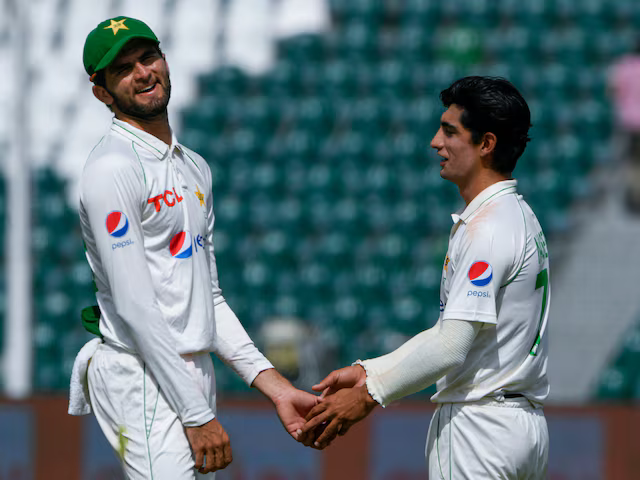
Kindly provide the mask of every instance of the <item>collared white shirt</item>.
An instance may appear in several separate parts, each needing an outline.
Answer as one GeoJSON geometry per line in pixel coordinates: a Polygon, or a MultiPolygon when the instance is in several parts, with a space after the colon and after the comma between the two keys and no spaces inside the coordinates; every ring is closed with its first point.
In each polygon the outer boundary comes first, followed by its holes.
{"type": "Polygon", "coordinates": [[[487,396],[501,399],[505,393],[520,393],[536,404],[542,404],[548,395],[549,387],[546,375],[547,345],[545,332],[549,309],[550,292],[548,255],[545,237],[537,219],[529,206],[516,191],[516,180],[508,180],[495,183],[480,193],[462,211],[452,215],[454,225],[451,231],[448,250],[443,269],[440,294],[440,322],[447,319],[475,321],[484,323],[474,342],[464,364],[438,381],[437,391],[432,400],[439,403],[475,401],[487,396]]]}
{"type": "Polygon", "coordinates": [[[214,352],[250,384],[260,371],[273,367],[256,348],[221,295],[213,247],[214,221],[211,172],[203,158],[178,143],[173,135],[170,147],[154,136],[114,118],[111,128],[90,154],[81,177],[80,219],[89,261],[98,290],[96,294],[101,311],[100,330],[106,342],[139,355],[152,371],[169,402],[187,426],[203,424],[214,416],[201,392],[195,387],[180,355],[202,352],[214,352]]]}

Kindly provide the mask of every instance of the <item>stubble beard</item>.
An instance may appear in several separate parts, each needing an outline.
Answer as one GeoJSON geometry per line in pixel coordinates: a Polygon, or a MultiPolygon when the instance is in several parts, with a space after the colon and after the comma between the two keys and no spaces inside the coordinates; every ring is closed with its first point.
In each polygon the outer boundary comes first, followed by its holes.
{"type": "Polygon", "coordinates": [[[155,98],[150,102],[143,104],[134,101],[124,100],[111,92],[109,92],[113,99],[114,106],[122,113],[129,116],[145,120],[149,120],[162,115],[166,114],[171,92],[171,83],[169,78],[167,76],[166,86],[159,83],[157,84],[162,86],[164,94],[159,98],[155,98]]]}

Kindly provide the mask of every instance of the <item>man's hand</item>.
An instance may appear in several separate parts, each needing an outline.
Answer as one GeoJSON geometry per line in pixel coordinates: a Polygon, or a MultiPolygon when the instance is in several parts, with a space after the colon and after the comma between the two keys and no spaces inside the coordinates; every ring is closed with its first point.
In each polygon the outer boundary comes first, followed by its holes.
{"type": "Polygon", "coordinates": [[[302,428],[297,440],[308,446],[312,445],[316,448],[323,449],[333,441],[337,435],[345,435],[353,425],[367,416],[378,404],[369,394],[366,386],[364,385],[341,390],[321,400],[320,404],[313,408],[306,417],[307,422],[302,428]],[[316,427],[322,429],[325,424],[324,431],[314,440],[316,427]]]}
{"type": "Polygon", "coordinates": [[[305,417],[311,410],[315,406],[319,403],[319,397],[295,388],[283,377],[274,369],[268,369],[261,372],[253,381],[252,386],[259,390],[272,401],[282,424],[287,431],[294,439],[298,440],[298,432],[305,423],[305,417]]]}
{"type": "Polygon", "coordinates": [[[358,365],[354,365],[333,371],[318,384],[315,385],[311,388],[315,391],[322,391],[321,399],[334,393],[343,388],[350,388],[356,386],[361,386],[365,385],[366,379],[366,372],[362,366],[358,365]]]}
{"type": "Polygon", "coordinates": [[[298,440],[298,431],[305,425],[305,418],[309,413],[319,402],[319,397],[303,391],[292,388],[279,397],[274,399],[274,403],[276,410],[281,422],[286,430],[294,439],[298,440]]]}
{"type": "Polygon", "coordinates": [[[226,468],[232,461],[232,454],[229,437],[216,418],[201,426],[195,427],[185,427],[185,431],[190,445],[195,456],[195,468],[202,474],[204,474],[226,468]],[[206,455],[206,465],[203,463],[206,455]]]}

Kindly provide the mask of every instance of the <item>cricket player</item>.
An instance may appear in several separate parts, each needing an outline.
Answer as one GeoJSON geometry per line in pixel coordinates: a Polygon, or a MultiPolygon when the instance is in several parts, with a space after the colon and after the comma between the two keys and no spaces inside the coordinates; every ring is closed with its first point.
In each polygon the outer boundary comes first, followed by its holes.
{"type": "Polygon", "coordinates": [[[550,296],[547,243],[537,218],[517,190],[517,184],[511,174],[529,139],[530,111],[524,99],[512,84],[502,78],[466,77],[455,82],[439,95],[446,109],[431,144],[441,158],[441,176],[457,185],[467,207],[452,215],[453,223],[441,281],[439,318],[435,326],[415,336],[395,351],[333,372],[313,389],[324,391],[325,399],[308,414],[308,422],[300,431],[299,440],[322,449],[379,405],[384,406],[437,382],[437,392],[431,399],[438,405],[430,424],[426,448],[430,479],[546,479],[548,448],[548,433],[542,406],[549,393],[546,369],[548,351],[545,334],[550,296]]]}
{"type": "Polygon", "coordinates": [[[171,88],[168,65],[155,34],[140,20],[120,16],[100,23],[86,38],[83,56],[84,66],[93,84],[93,95],[111,109],[115,117],[109,130],[92,151],[81,177],[80,220],[88,258],[97,286],[97,299],[100,310],[99,330],[104,340],[90,360],[87,377],[91,405],[104,434],[121,459],[127,479],[181,480],[214,477],[213,471],[226,467],[233,459],[228,436],[216,416],[214,371],[209,351],[214,353],[249,384],[264,393],[273,403],[285,428],[295,438],[309,410],[318,403],[315,395],[297,390],[274,370],[270,362],[258,351],[220,292],[214,249],[214,218],[211,171],[203,158],[178,142],[168,122],[167,111],[171,88]]]}

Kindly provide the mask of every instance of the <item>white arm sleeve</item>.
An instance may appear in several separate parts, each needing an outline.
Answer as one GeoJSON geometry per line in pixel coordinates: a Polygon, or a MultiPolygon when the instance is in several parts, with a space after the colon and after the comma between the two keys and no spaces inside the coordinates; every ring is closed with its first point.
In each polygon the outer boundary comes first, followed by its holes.
{"type": "Polygon", "coordinates": [[[455,367],[462,365],[476,336],[482,325],[480,322],[472,322],[460,320],[445,320],[438,323],[433,327],[416,335],[394,351],[386,355],[368,360],[355,362],[363,366],[367,373],[366,384],[371,397],[383,406],[386,406],[393,401],[424,389],[431,385],[455,367]]]}
{"type": "Polygon", "coordinates": [[[82,175],[81,201],[94,235],[99,257],[106,277],[103,281],[110,291],[104,293],[111,295],[117,314],[135,342],[137,352],[152,372],[172,409],[177,413],[185,426],[199,426],[213,419],[214,415],[203,393],[198,387],[178,353],[168,325],[158,306],[144,249],[144,237],[142,227],[142,212],[145,204],[143,172],[137,171],[127,159],[117,155],[96,159],[88,164],[82,175]],[[113,210],[124,212],[129,222],[129,237],[132,242],[127,248],[114,249],[105,229],[105,218],[113,210]]]}
{"type": "Polygon", "coordinates": [[[207,199],[207,244],[214,305],[215,328],[216,332],[212,349],[218,358],[233,369],[247,384],[251,385],[254,379],[260,372],[274,367],[256,347],[237,317],[223,297],[219,283],[213,240],[214,217],[210,170],[207,168],[209,176],[209,185],[207,199]]]}
{"type": "Polygon", "coordinates": [[[215,305],[216,335],[213,348],[214,352],[224,363],[228,365],[250,386],[257,375],[267,369],[274,368],[270,361],[259,351],[234,313],[224,299],[220,297],[221,301],[215,305]]]}

